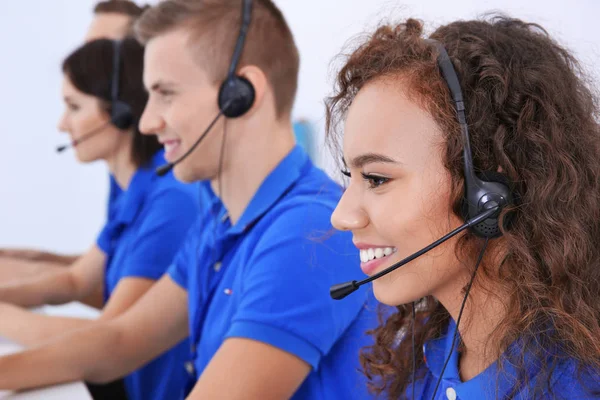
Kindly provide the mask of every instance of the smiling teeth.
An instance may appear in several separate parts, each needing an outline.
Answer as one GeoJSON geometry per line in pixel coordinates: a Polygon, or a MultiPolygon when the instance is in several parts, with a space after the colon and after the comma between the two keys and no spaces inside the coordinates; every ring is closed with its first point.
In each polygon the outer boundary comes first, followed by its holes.
{"type": "Polygon", "coordinates": [[[396,248],[390,247],[383,248],[378,248],[360,249],[360,260],[364,263],[376,259],[382,258],[390,255],[395,252],[396,252],[396,248]]]}
{"type": "Polygon", "coordinates": [[[166,153],[167,152],[168,153],[172,151],[178,146],[180,142],[178,141],[171,141],[164,143],[164,147],[166,153]]]}

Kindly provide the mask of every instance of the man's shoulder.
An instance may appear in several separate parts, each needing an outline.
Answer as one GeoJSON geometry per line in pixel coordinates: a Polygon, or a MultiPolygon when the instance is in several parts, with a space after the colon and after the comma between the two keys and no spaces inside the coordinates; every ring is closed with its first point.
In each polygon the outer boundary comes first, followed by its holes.
{"type": "Polygon", "coordinates": [[[299,205],[306,209],[311,208],[319,208],[324,207],[332,211],[334,210],[342,194],[342,187],[330,177],[321,169],[312,164],[299,178],[295,184],[291,188],[289,192],[283,197],[278,205],[285,207],[290,204],[299,205]]]}

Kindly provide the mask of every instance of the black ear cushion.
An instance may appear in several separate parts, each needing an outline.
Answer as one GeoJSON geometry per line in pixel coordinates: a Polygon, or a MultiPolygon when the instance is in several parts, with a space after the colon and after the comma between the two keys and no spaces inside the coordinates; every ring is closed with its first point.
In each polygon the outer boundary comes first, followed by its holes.
{"type": "Polygon", "coordinates": [[[224,81],[219,90],[218,104],[224,115],[229,118],[235,118],[240,116],[249,111],[253,104],[255,99],[255,90],[250,81],[243,77],[235,76],[224,81]]]}
{"type": "MultiPolygon", "coordinates": [[[[510,201],[510,205],[517,204],[520,199],[512,181],[504,174],[494,171],[483,171],[478,174],[478,178],[486,182],[497,182],[507,187],[511,195],[510,201]]],[[[475,231],[480,230],[489,230],[489,232],[482,232],[484,237],[487,234],[493,234],[489,237],[496,237],[502,235],[497,226],[494,230],[498,232],[492,232],[493,229],[489,226],[485,227],[486,224],[482,223],[475,227],[475,231]]],[[[509,230],[514,218],[514,212],[510,212],[505,214],[503,221],[503,226],[504,230],[509,230]]],[[[469,208],[466,199],[461,203],[461,213],[465,221],[469,219],[469,208]]]]}
{"type": "Polygon", "coordinates": [[[116,127],[122,130],[128,129],[132,126],[134,118],[133,119],[133,114],[129,105],[121,101],[114,101],[111,106],[111,123],[116,127]]]}
{"type": "MultiPolygon", "coordinates": [[[[509,190],[511,194],[511,200],[509,206],[513,206],[520,203],[520,198],[519,193],[516,188],[513,182],[504,174],[498,172],[492,171],[486,171],[479,175],[481,179],[490,182],[498,182],[504,184],[509,190]]],[[[509,230],[513,222],[515,217],[514,211],[505,214],[503,221],[503,226],[504,230],[509,230]]]]}

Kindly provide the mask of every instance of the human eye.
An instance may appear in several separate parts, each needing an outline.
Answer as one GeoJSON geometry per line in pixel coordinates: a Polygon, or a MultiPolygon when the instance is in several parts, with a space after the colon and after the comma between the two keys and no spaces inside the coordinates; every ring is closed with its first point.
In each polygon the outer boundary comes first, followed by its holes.
{"type": "Polygon", "coordinates": [[[363,179],[369,183],[369,187],[373,189],[381,186],[388,182],[389,182],[390,179],[386,177],[374,174],[362,173],[361,174],[363,178],[363,179]]]}

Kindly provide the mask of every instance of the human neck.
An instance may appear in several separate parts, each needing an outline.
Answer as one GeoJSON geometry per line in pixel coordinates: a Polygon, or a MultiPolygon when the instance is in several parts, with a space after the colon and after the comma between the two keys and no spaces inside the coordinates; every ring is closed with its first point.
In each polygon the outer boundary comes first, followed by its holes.
{"type": "Polygon", "coordinates": [[[132,144],[131,141],[127,141],[118,147],[110,157],[106,159],[109,170],[122,190],[127,190],[131,180],[137,168],[131,157],[131,148],[132,144]]]}
{"type": "MultiPolygon", "coordinates": [[[[492,336],[506,312],[504,299],[508,298],[508,294],[502,293],[500,288],[494,288],[494,294],[477,284],[478,277],[476,277],[464,307],[460,325],[458,328],[463,345],[463,350],[459,358],[459,366],[460,376],[463,381],[468,381],[482,372],[497,360],[498,339],[492,336]]],[[[453,284],[448,286],[442,292],[435,296],[447,310],[454,321],[457,322],[464,295],[464,289],[471,277],[463,277],[453,284]]],[[[453,351],[458,350],[459,342],[458,337],[453,351]]],[[[478,278],[483,280],[483,275],[478,278]]]]}
{"type": "Polygon", "coordinates": [[[227,143],[223,163],[223,168],[219,177],[211,181],[212,189],[221,199],[227,211],[232,225],[237,222],[264,180],[289,153],[293,148],[295,144],[292,126],[288,117],[280,121],[256,118],[246,122],[242,125],[237,125],[235,121],[228,122],[227,130],[229,131],[226,138],[227,143]]]}

